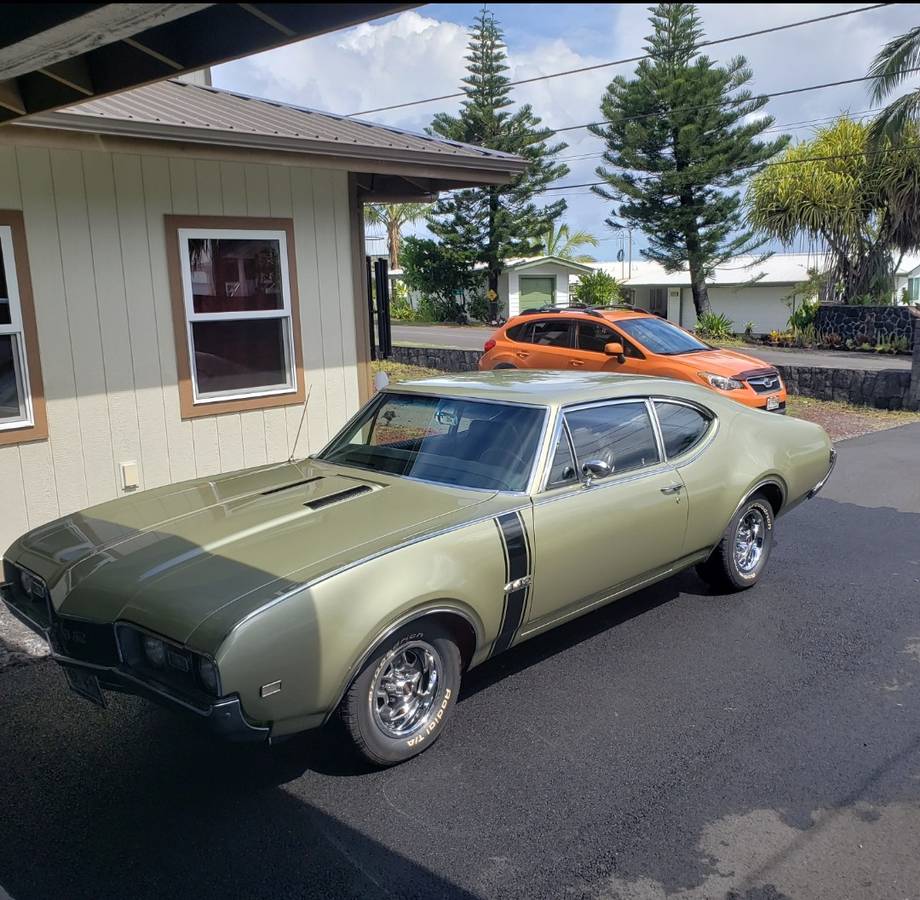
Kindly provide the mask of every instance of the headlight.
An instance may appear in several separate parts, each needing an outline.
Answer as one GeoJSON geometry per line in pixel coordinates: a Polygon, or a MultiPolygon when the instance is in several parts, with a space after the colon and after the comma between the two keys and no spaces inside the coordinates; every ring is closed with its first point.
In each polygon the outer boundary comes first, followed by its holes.
{"type": "Polygon", "coordinates": [[[137,677],[155,682],[161,686],[174,689],[176,693],[193,696],[204,693],[215,697],[220,696],[221,687],[219,670],[214,662],[204,655],[193,651],[182,645],[146,632],[125,623],[117,623],[116,633],[123,663],[137,677]]]}
{"type": "Polygon", "coordinates": [[[713,387],[720,390],[727,391],[742,389],[744,386],[743,382],[713,373],[699,372],[698,375],[708,382],[713,387]]]}
{"type": "Polygon", "coordinates": [[[166,650],[164,642],[161,640],[145,634],[142,639],[142,643],[144,654],[148,662],[157,668],[161,668],[165,665],[166,650]]]}

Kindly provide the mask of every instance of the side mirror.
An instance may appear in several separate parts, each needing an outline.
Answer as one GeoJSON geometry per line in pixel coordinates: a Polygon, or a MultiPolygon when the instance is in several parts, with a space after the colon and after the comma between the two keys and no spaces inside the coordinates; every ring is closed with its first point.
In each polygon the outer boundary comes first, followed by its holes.
{"type": "Polygon", "coordinates": [[[616,356],[621,364],[625,362],[625,355],[622,343],[618,342],[610,342],[605,345],[604,350],[605,354],[612,356],[616,356]]]}
{"type": "Polygon", "coordinates": [[[582,465],[582,472],[585,477],[585,484],[590,485],[594,480],[604,478],[612,474],[615,468],[604,460],[596,459],[587,461],[582,465]]]}

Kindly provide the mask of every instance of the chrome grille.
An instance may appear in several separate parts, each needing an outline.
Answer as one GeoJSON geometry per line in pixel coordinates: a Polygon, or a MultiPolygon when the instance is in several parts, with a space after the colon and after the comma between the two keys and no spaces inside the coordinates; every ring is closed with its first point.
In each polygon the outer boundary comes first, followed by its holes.
{"type": "Polygon", "coordinates": [[[747,382],[756,393],[769,393],[781,390],[782,384],[778,373],[771,373],[746,378],[747,382]]]}

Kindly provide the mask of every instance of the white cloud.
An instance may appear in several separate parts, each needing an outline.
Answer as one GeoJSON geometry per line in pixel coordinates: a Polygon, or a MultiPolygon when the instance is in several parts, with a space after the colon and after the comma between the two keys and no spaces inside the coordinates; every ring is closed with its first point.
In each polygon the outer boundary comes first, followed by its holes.
{"type": "MultiPolygon", "coordinates": [[[[214,74],[215,85],[314,108],[348,113],[457,91],[465,72],[467,28],[426,15],[422,9],[320,37],[219,67],[214,74]]],[[[881,44],[916,24],[913,4],[894,4],[878,10],[713,47],[707,52],[721,62],[743,52],[755,75],[751,87],[756,92],[768,92],[862,76],[881,44]]],[[[533,16],[550,16],[557,36],[540,40],[531,35],[508,31],[510,77],[525,78],[640,54],[650,28],[645,4],[621,4],[610,8],[609,27],[598,28],[599,40],[587,41],[577,6],[533,5],[533,16]],[[587,44],[595,50],[593,55],[581,49],[587,44]]],[[[602,92],[614,74],[631,75],[633,64],[536,82],[515,89],[514,100],[529,103],[548,126],[559,127],[597,121],[602,92]]],[[[700,11],[707,37],[713,39],[848,9],[850,4],[701,4],[700,11]]],[[[776,98],[764,109],[779,125],[838,114],[845,109],[855,114],[871,107],[866,82],[776,98]]],[[[620,245],[603,224],[608,205],[581,188],[568,194],[568,220],[577,227],[591,230],[604,239],[598,253],[612,259],[620,245]]],[[[567,185],[592,181],[602,147],[584,128],[560,135],[569,145],[562,156],[593,154],[592,158],[570,160],[567,185]]],[[[450,100],[368,115],[370,119],[422,131],[436,111],[456,112],[459,100],[450,100]]],[[[806,137],[813,127],[807,124],[789,130],[806,137]]]]}

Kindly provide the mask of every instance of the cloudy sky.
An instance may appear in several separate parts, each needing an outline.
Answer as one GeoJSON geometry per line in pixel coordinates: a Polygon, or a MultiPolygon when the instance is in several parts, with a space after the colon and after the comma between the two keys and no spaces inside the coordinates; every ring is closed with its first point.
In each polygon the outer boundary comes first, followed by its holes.
{"type": "MultiPolygon", "coordinates": [[[[215,86],[319,109],[346,114],[457,91],[463,74],[469,25],[480,7],[476,4],[429,4],[407,12],[221,66],[212,73],[215,86]]],[[[753,91],[766,93],[862,76],[879,48],[890,38],[920,23],[917,4],[898,3],[831,21],[726,43],[708,51],[720,61],[742,53],[753,70],[753,91]]],[[[505,32],[512,80],[638,55],[649,29],[647,8],[639,4],[489,4],[505,32]]],[[[528,102],[549,127],[560,127],[596,121],[602,92],[613,74],[631,74],[632,63],[547,80],[513,89],[515,102],[528,102]]],[[[701,4],[699,8],[708,39],[716,39],[870,4],[701,4]]],[[[871,106],[866,82],[772,99],[767,108],[782,129],[800,139],[808,136],[821,119],[845,111],[863,116],[871,106]]],[[[595,253],[601,259],[614,259],[623,239],[604,225],[608,205],[584,188],[564,192],[569,206],[565,219],[572,227],[590,230],[603,241],[595,253]]],[[[583,129],[564,133],[568,148],[561,153],[571,170],[564,184],[592,182],[602,144],[583,129]]],[[[366,115],[368,119],[422,131],[436,111],[456,111],[459,101],[451,100],[366,115]]],[[[635,236],[634,251],[644,242],[635,236]]]]}

